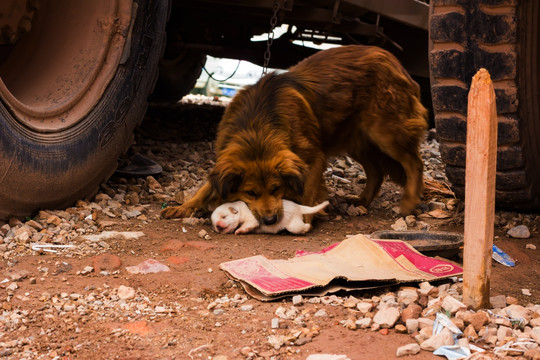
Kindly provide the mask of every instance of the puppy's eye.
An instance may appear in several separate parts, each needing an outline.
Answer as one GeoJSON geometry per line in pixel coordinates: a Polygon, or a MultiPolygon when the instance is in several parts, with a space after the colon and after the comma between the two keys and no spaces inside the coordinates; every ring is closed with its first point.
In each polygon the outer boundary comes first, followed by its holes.
{"type": "Polygon", "coordinates": [[[280,188],[279,186],[275,186],[270,189],[270,193],[271,195],[275,195],[278,191],[280,188]]]}
{"type": "Polygon", "coordinates": [[[248,190],[247,192],[246,190],[246,194],[249,196],[253,198],[258,198],[259,196],[257,192],[256,194],[256,192],[252,190],[248,190]]]}

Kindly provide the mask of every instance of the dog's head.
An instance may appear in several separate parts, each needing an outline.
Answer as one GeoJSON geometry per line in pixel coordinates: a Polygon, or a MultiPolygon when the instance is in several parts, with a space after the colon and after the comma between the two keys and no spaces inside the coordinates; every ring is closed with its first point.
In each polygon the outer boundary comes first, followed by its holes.
{"type": "Polygon", "coordinates": [[[219,233],[223,233],[225,234],[234,232],[240,224],[240,212],[234,203],[225,203],[216,208],[213,212],[211,216],[211,220],[215,231],[219,233]]]}
{"type": "Polygon", "coordinates": [[[258,143],[254,144],[248,141],[240,141],[229,145],[218,158],[215,167],[210,175],[210,182],[215,191],[219,194],[224,201],[228,202],[240,200],[245,202],[259,222],[268,225],[274,224],[281,220],[283,212],[282,205],[282,199],[286,198],[300,202],[303,193],[304,175],[305,164],[298,156],[288,149],[281,148],[277,149],[273,148],[271,138],[257,139],[258,143]]]}

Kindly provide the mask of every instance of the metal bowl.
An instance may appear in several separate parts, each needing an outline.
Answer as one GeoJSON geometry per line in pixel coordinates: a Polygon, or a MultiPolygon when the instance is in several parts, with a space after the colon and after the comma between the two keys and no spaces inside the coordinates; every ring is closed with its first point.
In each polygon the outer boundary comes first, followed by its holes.
{"type": "Polygon", "coordinates": [[[412,246],[418,251],[427,256],[438,256],[448,258],[455,256],[459,251],[460,247],[463,246],[463,234],[437,231],[390,231],[377,231],[371,234],[371,239],[400,240],[406,242],[412,246]]]}

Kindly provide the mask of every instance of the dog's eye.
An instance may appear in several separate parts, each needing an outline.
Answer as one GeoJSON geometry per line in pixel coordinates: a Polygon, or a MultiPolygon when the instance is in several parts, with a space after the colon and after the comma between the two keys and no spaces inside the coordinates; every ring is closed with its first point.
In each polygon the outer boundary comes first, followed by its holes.
{"type": "Polygon", "coordinates": [[[271,195],[275,195],[278,191],[280,188],[279,186],[275,186],[271,188],[270,193],[271,195]]]}
{"type": "Polygon", "coordinates": [[[246,190],[246,194],[251,197],[256,198],[260,197],[259,196],[256,192],[252,190],[248,190],[247,192],[246,190]]]}

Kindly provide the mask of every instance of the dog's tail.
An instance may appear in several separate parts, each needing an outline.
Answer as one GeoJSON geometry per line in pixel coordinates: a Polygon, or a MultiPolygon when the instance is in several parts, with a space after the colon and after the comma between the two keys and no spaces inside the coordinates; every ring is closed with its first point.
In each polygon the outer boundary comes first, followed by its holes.
{"type": "Polygon", "coordinates": [[[319,212],[325,208],[329,203],[329,201],[325,201],[321,203],[312,207],[301,205],[300,206],[301,211],[303,215],[315,214],[319,212]]]}

